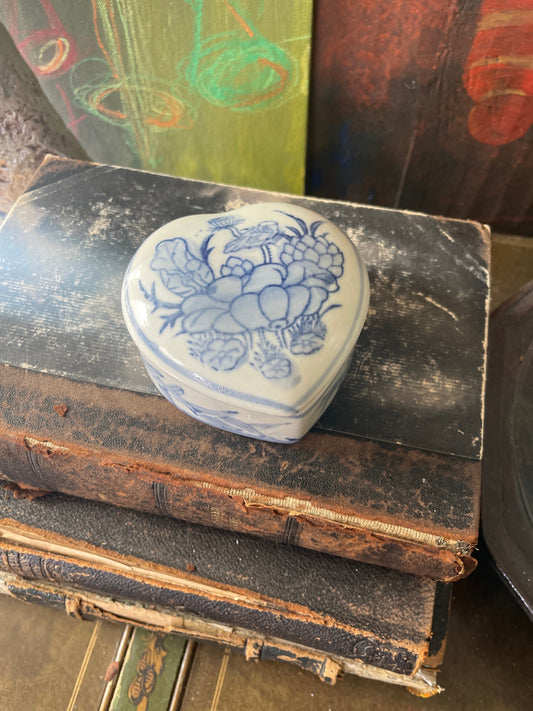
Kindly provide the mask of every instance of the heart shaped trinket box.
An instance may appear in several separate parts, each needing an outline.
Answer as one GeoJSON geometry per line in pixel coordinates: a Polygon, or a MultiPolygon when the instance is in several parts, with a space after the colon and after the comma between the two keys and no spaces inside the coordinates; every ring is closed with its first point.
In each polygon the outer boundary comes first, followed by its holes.
{"type": "Polygon", "coordinates": [[[179,409],[209,425],[259,439],[277,442],[292,442],[301,438],[324,412],[334,396],[344,376],[368,310],[369,292],[367,272],[353,243],[333,223],[304,207],[281,203],[261,203],[218,214],[191,215],[166,224],[149,236],[133,257],[124,279],[122,301],[124,317],[129,331],[158,390],[179,409]]]}

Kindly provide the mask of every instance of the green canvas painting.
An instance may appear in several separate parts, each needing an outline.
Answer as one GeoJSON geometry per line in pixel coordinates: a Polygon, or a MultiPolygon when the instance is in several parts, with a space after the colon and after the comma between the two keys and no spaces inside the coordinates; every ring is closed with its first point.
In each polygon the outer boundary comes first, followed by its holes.
{"type": "Polygon", "coordinates": [[[293,193],[303,193],[304,178],[312,7],[312,0],[122,0],[0,0],[0,17],[55,108],[93,160],[189,177],[293,193]]]}

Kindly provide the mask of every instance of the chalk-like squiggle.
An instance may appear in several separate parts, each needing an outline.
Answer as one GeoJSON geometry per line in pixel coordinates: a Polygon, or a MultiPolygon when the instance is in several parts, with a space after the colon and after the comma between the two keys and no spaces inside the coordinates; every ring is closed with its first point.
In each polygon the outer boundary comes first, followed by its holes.
{"type": "Polygon", "coordinates": [[[289,98],[288,90],[292,82],[293,64],[289,54],[284,50],[262,36],[237,7],[235,2],[222,1],[241,29],[203,37],[203,0],[186,0],[193,8],[195,15],[194,44],[186,72],[187,81],[205,100],[214,105],[235,110],[256,110],[279,104],[289,98]]]}

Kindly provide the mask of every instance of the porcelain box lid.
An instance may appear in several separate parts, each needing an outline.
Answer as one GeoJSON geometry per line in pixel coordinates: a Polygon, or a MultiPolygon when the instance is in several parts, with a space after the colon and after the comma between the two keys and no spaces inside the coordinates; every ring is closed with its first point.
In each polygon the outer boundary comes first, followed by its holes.
{"type": "Polygon", "coordinates": [[[367,314],[369,298],[368,276],[359,254],[349,238],[331,222],[312,211],[294,204],[262,203],[223,213],[186,216],[164,225],[148,237],[135,254],[124,277],[123,308],[127,327],[144,360],[176,379],[220,401],[223,407],[235,403],[260,412],[296,414],[308,408],[320,397],[343,368],[351,354],[367,314]]]}

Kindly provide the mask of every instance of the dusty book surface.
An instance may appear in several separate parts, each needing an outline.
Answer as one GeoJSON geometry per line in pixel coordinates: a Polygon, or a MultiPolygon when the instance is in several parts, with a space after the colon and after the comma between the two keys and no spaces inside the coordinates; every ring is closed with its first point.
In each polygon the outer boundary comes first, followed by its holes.
{"type": "Polygon", "coordinates": [[[219,212],[250,202],[280,200],[280,195],[79,162],[49,159],[3,225],[0,255],[0,299],[5,305],[0,321],[5,338],[0,349],[1,371],[0,469],[4,476],[20,484],[94,498],[216,526],[253,533],[349,557],[451,581],[472,569],[470,553],[477,540],[486,330],[488,247],[486,231],[477,224],[336,202],[283,196],[330,218],[353,239],[368,267],[371,285],[371,309],[342,389],[315,429],[297,445],[274,445],[223,432],[188,418],[156,394],[123,324],[120,306],[120,284],[131,255],[149,233],[171,219],[200,212],[219,212]]]}

